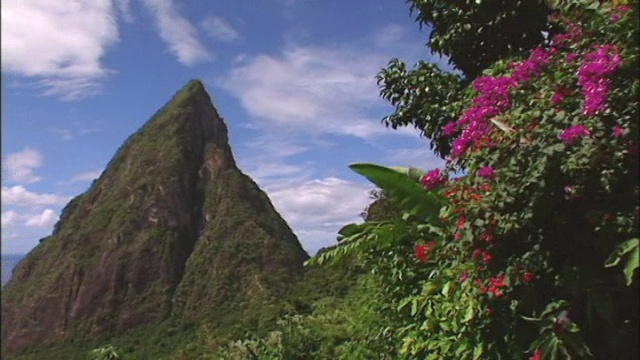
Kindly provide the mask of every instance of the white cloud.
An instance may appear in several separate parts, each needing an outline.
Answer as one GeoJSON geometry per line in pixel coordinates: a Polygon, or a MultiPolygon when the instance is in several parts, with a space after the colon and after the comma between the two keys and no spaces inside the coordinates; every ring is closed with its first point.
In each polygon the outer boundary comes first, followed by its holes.
{"type": "Polygon", "coordinates": [[[299,163],[293,164],[286,161],[288,157],[304,153],[309,149],[308,143],[304,145],[299,143],[299,139],[293,136],[289,136],[285,133],[279,134],[266,134],[255,138],[243,144],[245,146],[239,149],[242,154],[248,154],[248,156],[242,156],[238,159],[242,162],[241,167],[258,183],[265,185],[277,178],[285,177],[301,177],[308,174],[308,170],[304,165],[299,163]]]}
{"type": "Polygon", "coordinates": [[[178,61],[184,65],[190,66],[198,62],[204,61],[212,59],[212,56],[198,38],[196,28],[185,18],[180,15],[172,0],[144,0],[144,3],[154,16],[161,39],[168,44],[171,52],[177,57],[178,61]]]}
{"type": "Polygon", "coordinates": [[[7,211],[6,211],[1,214],[1,221],[2,227],[8,227],[12,226],[16,223],[18,219],[18,215],[15,211],[11,210],[7,211]]]}
{"type": "Polygon", "coordinates": [[[1,198],[3,203],[8,205],[29,206],[58,205],[66,203],[70,199],[69,197],[53,194],[42,194],[31,192],[20,185],[10,187],[1,187],[1,198]]]}
{"type": "Polygon", "coordinates": [[[42,179],[34,174],[35,169],[43,165],[43,157],[37,150],[30,148],[26,148],[19,152],[11,153],[6,156],[3,162],[3,167],[7,172],[9,180],[17,182],[33,183],[42,179]]]}
{"type": "Polygon", "coordinates": [[[135,20],[131,6],[131,0],[115,0],[115,3],[117,7],[119,12],[125,21],[125,22],[130,23],[134,22],[135,20]]]}
{"type": "Polygon", "coordinates": [[[274,125],[314,134],[345,134],[366,138],[386,131],[377,119],[368,117],[368,109],[383,104],[378,97],[378,90],[374,77],[380,67],[388,61],[388,57],[378,54],[367,54],[348,49],[315,47],[294,47],[285,51],[278,57],[262,54],[247,60],[232,70],[229,75],[218,84],[240,99],[242,105],[251,115],[264,119],[274,125]]]}
{"type": "Polygon", "coordinates": [[[70,182],[78,182],[91,181],[98,178],[102,173],[104,169],[97,169],[95,170],[89,171],[82,173],[76,175],[71,178],[70,182]]]}
{"type": "Polygon", "coordinates": [[[109,72],[100,62],[108,47],[119,41],[117,25],[111,1],[58,1],[36,0],[6,0],[2,2],[1,21],[2,71],[36,79],[36,86],[44,89],[43,94],[59,96],[67,100],[71,100],[96,94],[101,88],[100,80],[109,72]]]}
{"type": "Polygon", "coordinates": [[[201,27],[212,37],[222,41],[231,42],[239,39],[240,35],[238,31],[231,26],[224,18],[217,16],[211,16],[211,15],[204,18],[201,23],[201,27]]]}
{"type": "Polygon", "coordinates": [[[38,214],[28,217],[24,223],[25,227],[38,227],[40,228],[49,227],[55,224],[58,220],[58,216],[53,210],[49,209],[45,209],[42,213],[38,214]]]}
{"type": "Polygon", "coordinates": [[[315,179],[297,183],[290,183],[284,182],[267,187],[267,193],[280,213],[291,223],[302,228],[307,227],[322,226],[339,227],[355,220],[370,201],[369,194],[371,187],[334,177],[330,177],[322,179],[315,179]]]}
{"type": "Polygon", "coordinates": [[[305,250],[314,255],[318,249],[335,243],[338,230],[348,223],[361,222],[360,214],[371,201],[369,195],[371,187],[334,177],[326,177],[328,178],[298,181],[284,181],[268,186],[266,192],[278,211],[296,231],[298,237],[305,250]]]}

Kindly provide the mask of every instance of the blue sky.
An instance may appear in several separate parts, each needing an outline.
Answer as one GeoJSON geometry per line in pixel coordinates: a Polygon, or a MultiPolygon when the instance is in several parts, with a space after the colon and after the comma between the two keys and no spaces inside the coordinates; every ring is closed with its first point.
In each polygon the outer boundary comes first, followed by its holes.
{"type": "Polygon", "coordinates": [[[442,165],[414,129],[387,130],[379,121],[393,109],[379,97],[374,75],[394,56],[411,64],[420,59],[436,61],[424,45],[429,34],[414,22],[404,1],[274,0],[234,1],[139,0],[89,1],[2,0],[2,253],[26,253],[51,232],[62,208],[74,196],[86,190],[93,179],[98,177],[119,146],[191,78],[201,78],[228,127],[232,151],[241,170],[255,179],[310,253],[335,241],[336,231],[344,224],[356,221],[370,200],[367,194],[373,187],[346,167],[353,162],[371,162],[428,169],[442,165]]]}

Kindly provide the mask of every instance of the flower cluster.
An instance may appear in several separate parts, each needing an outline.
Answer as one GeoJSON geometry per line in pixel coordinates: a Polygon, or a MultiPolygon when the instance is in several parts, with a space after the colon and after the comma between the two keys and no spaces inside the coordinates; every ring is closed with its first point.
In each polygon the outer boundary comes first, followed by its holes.
{"type": "Polygon", "coordinates": [[[428,190],[432,190],[446,182],[446,176],[442,173],[440,169],[434,169],[425,174],[421,179],[422,185],[428,190]]]}
{"type": "Polygon", "coordinates": [[[567,31],[565,33],[561,33],[556,35],[551,39],[551,43],[556,47],[562,48],[567,47],[579,41],[583,37],[583,33],[582,28],[575,24],[571,23],[567,23],[565,26],[567,31]]]}
{"type": "Polygon", "coordinates": [[[418,260],[422,263],[426,263],[428,260],[428,254],[431,249],[436,245],[435,241],[430,241],[429,243],[425,244],[420,244],[416,245],[415,250],[415,255],[418,260]]]}
{"type": "Polygon", "coordinates": [[[545,67],[550,63],[552,54],[556,52],[555,47],[548,50],[538,48],[533,51],[528,59],[522,62],[515,64],[515,70],[513,71],[512,78],[519,83],[523,83],[540,76],[545,67]]]}
{"type": "Polygon", "coordinates": [[[451,154],[452,158],[460,157],[473,145],[487,134],[491,128],[489,120],[498,115],[511,107],[510,91],[519,85],[539,76],[546,67],[550,64],[552,55],[558,51],[554,48],[548,49],[536,48],[527,60],[510,65],[514,70],[510,76],[495,77],[487,76],[477,78],[473,83],[473,87],[480,95],[473,99],[473,104],[457,121],[448,123],[442,127],[443,136],[451,136],[462,129],[461,134],[453,141],[451,154]]]}
{"type": "Polygon", "coordinates": [[[579,124],[577,125],[571,126],[567,128],[560,133],[558,137],[567,145],[571,145],[581,138],[589,136],[591,135],[590,131],[583,125],[579,124]]]}
{"type": "Polygon", "coordinates": [[[488,179],[492,179],[496,176],[496,172],[492,166],[487,166],[480,168],[477,173],[478,176],[482,178],[488,179]]]}
{"type": "Polygon", "coordinates": [[[618,22],[623,15],[625,13],[630,11],[631,7],[628,5],[622,5],[618,7],[616,12],[611,15],[610,20],[613,24],[614,23],[618,22]]]}
{"type": "Polygon", "coordinates": [[[475,249],[473,253],[472,254],[472,259],[476,260],[480,259],[481,256],[483,261],[485,265],[489,263],[492,259],[492,255],[489,253],[481,249],[475,249]]]}
{"type": "Polygon", "coordinates": [[[481,280],[479,279],[476,280],[475,283],[480,286],[480,292],[483,294],[490,292],[497,298],[503,296],[503,294],[500,288],[506,287],[505,280],[505,275],[500,275],[496,277],[491,277],[489,280],[489,287],[483,285],[481,280]]]}
{"type": "Polygon", "coordinates": [[[590,116],[601,112],[606,109],[607,99],[611,84],[610,77],[622,63],[620,55],[613,45],[603,45],[596,48],[596,50],[584,56],[584,61],[578,71],[578,83],[585,98],[583,105],[583,114],[590,116]]]}

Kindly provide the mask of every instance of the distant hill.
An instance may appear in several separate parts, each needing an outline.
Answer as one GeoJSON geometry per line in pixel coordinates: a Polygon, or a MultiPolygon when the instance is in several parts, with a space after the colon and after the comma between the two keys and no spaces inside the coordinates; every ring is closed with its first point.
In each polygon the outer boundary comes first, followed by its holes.
{"type": "MultiPolygon", "coordinates": [[[[184,341],[188,330],[206,325],[214,329],[258,329],[265,321],[276,320],[284,297],[303,275],[303,263],[308,257],[290,228],[255,182],[237,168],[228,142],[227,129],[200,81],[194,79],[182,89],[138,131],[125,141],[102,174],[85,193],[77,196],[64,208],[51,236],[44,239],[17,266],[14,277],[2,290],[2,355],[37,352],[40,347],[61,344],[78,347],[84,342],[97,342],[114,337],[130,336],[133,351],[151,338],[150,333],[139,329],[169,329],[155,343],[172,337],[184,341]]],[[[50,349],[28,358],[68,358],[50,349]]]]}

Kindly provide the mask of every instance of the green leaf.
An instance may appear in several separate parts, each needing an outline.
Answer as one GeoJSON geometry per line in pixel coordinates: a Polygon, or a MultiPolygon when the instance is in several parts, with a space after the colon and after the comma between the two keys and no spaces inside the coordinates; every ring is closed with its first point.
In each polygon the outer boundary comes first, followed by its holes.
{"type": "Polygon", "coordinates": [[[480,359],[484,352],[483,344],[481,343],[477,345],[476,346],[473,352],[473,359],[476,360],[480,359]]]}
{"type": "Polygon", "coordinates": [[[511,133],[516,131],[505,123],[497,119],[493,118],[490,121],[495,125],[501,130],[507,133],[511,133]]]}
{"type": "Polygon", "coordinates": [[[628,287],[632,284],[634,271],[639,267],[639,256],[637,248],[636,250],[632,252],[629,256],[627,260],[627,262],[623,271],[625,275],[626,279],[626,283],[628,287]]]}
{"type": "Polygon", "coordinates": [[[608,268],[618,265],[623,258],[626,258],[623,271],[625,275],[627,287],[628,286],[632,285],[634,272],[639,266],[639,256],[638,252],[640,244],[640,239],[636,238],[633,238],[618,245],[606,260],[604,266],[608,268]]]}
{"type": "Polygon", "coordinates": [[[342,238],[351,236],[361,231],[366,226],[363,224],[358,224],[353,223],[346,225],[339,230],[338,233],[341,236],[338,236],[338,240],[341,240],[342,238]]]}
{"type": "Polygon", "coordinates": [[[405,171],[367,163],[357,163],[349,165],[351,169],[364,176],[383,190],[391,198],[395,200],[402,209],[415,216],[431,221],[437,220],[442,206],[446,204],[446,199],[441,195],[433,191],[427,191],[414,179],[409,176],[410,170],[405,171]]]}
{"type": "Polygon", "coordinates": [[[470,321],[474,318],[475,314],[475,310],[473,306],[471,305],[469,306],[468,306],[464,316],[462,320],[462,322],[466,322],[470,321]]]}

